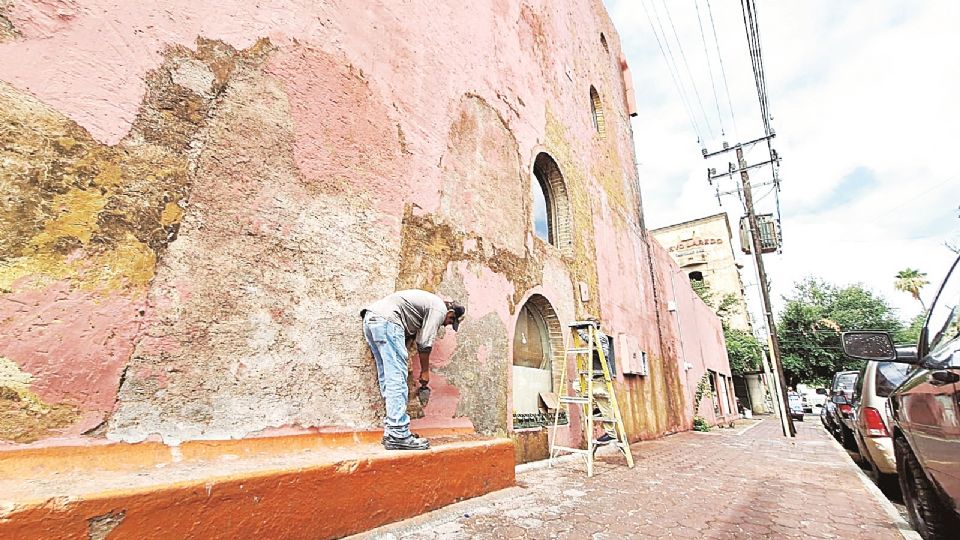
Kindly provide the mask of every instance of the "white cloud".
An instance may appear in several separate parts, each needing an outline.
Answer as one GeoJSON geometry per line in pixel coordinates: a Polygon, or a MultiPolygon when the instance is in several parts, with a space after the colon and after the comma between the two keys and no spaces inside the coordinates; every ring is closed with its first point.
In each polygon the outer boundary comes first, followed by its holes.
{"type": "MultiPolygon", "coordinates": [[[[887,298],[906,318],[918,311],[918,304],[907,294],[893,290],[894,274],[908,265],[926,272],[936,285],[954,257],[942,242],[960,238],[960,169],[954,163],[960,114],[960,50],[954,25],[960,18],[960,3],[948,0],[912,2],[894,0],[845,2],[758,2],[769,98],[777,135],[775,146],[783,157],[781,197],[785,240],[784,254],[766,256],[775,299],[790,292],[793,282],[812,274],[837,283],[861,282],[887,298]],[[854,172],[869,177],[868,188],[844,194],[840,183],[854,172]]],[[[729,143],[754,138],[763,134],[739,3],[711,2],[735,113],[737,132],[729,115],[705,1],[606,0],[633,72],[639,112],[634,129],[647,224],[656,227],[718,212],[714,189],[706,183],[706,166],[724,170],[732,155],[705,162],[679,95],[655,39],[643,7],[656,6],[699,124],[712,123],[716,135],[703,142],[711,150],[720,148],[719,123],[695,6],[700,7],[729,143]],[[667,5],[709,119],[703,119],[666,15],[667,5]]],[[[736,197],[725,197],[723,207],[736,224],[741,206],[736,197]]],[[[746,153],[749,162],[765,159],[765,148],[758,147],[746,153]]],[[[756,171],[751,177],[756,183],[769,180],[769,171],[756,171]]],[[[772,212],[774,197],[763,198],[760,210],[772,212]]],[[[933,298],[934,285],[924,291],[925,299],[933,298]]],[[[735,187],[730,180],[721,183],[721,190],[735,187]]],[[[757,188],[757,197],[767,193],[767,188],[757,188]]]]}

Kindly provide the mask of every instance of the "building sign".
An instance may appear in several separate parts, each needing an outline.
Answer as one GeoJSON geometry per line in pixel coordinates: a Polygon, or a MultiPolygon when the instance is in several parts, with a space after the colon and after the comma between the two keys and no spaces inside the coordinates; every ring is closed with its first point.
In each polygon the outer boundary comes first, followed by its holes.
{"type": "Polygon", "coordinates": [[[723,240],[718,238],[709,238],[705,239],[694,239],[682,241],[668,248],[668,252],[673,252],[699,246],[714,245],[719,245],[723,244],[723,240]]]}

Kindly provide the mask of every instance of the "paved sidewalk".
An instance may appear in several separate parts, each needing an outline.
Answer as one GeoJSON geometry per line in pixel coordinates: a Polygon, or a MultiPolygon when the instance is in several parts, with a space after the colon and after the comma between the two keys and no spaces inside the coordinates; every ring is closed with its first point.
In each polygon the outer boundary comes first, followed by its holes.
{"type": "Polygon", "coordinates": [[[565,461],[554,468],[535,470],[518,475],[518,486],[367,533],[366,538],[402,539],[599,538],[828,538],[890,540],[903,539],[897,525],[865,485],[854,464],[812,417],[797,423],[798,437],[793,441],[783,438],[776,419],[767,417],[757,425],[699,433],[690,432],[632,445],[637,468],[627,469],[619,453],[601,457],[594,478],[586,478],[582,461],[565,461]]]}

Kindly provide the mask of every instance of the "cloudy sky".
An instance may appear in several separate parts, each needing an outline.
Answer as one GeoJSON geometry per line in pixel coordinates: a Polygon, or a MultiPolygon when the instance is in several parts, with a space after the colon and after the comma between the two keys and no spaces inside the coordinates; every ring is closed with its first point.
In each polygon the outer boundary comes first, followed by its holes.
{"type": "MultiPolygon", "coordinates": [[[[884,0],[794,2],[757,0],[772,125],[777,133],[774,146],[782,157],[780,197],[785,241],[782,255],[764,256],[778,306],[797,280],[812,274],[840,284],[860,282],[888,299],[904,318],[917,314],[920,306],[908,295],[893,289],[894,274],[908,266],[927,272],[931,283],[939,284],[954,256],[944,245],[945,240],[960,244],[960,137],[957,132],[960,121],[960,3],[953,0],[915,2],[884,0]]],[[[740,4],[733,0],[710,1],[718,40],[713,39],[707,0],[604,0],[618,29],[633,76],[639,111],[633,123],[647,221],[651,229],[723,211],[737,224],[742,208],[736,196],[725,197],[721,208],[706,178],[707,165],[725,171],[733,153],[707,163],[701,156],[701,144],[714,151],[724,139],[733,144],[763,135],[740,4]],[[670,44],[679,80],[692,106],[691,122],[650,23],[670,44]],[[720,56],[727,76],[732,115],[721,72],[720,56]],[[698,21],[699,7],[708,56],[698,21]],[[699,143],[694,121],[704,138],[699,143]]],[[[775,199],[766,187],[755,188],[759,211],[774,211],[775,199]]],[[[749,163],[766,160],[766,147],[756,147],[746,155],[749,163]]],[[[754,184],[771,179],[768,170],[750,174],[754,184]]],[[[757,281],[750,264],[743,275],[748,285],[757,281]]],[[[936,292],[931,284],[922,293],[926,302],[936,292]]],[[[720,189],[732,189],[736,184],[727,179],[720,189]]]]}

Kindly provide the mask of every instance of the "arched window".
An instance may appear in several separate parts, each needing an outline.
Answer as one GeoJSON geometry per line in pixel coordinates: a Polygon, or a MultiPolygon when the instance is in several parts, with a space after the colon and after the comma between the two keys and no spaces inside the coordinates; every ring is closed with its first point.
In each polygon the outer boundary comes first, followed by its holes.
{"type": "Polygon", "coordinates": [[[560,249],[566,255],[573,255],[570,205],[563,176],[557,164],[548,154],[541,152],[536,157],[533,168],[534,178],[531,186],[533,205],[533,212],[534,230],[537,236],[560,249]]]}
{"type": "Polygon", "coordinates": [[[703,276],[702,272],[698,271],[693,271],[688,274],[690,281],[703,281],[703,276]]]}
{"type": "Polygon", "coordinates": [[[595,87],[591,86],[590,89],[590,95],[592,119],[594,127],[601,138],[605,138],[605,128],[602,105],[599,95],[595,87]]]}
{"type": "Polygon", "coordinates": [[[549,243],[552,243],[549,210],[546,193],[542,184],[535,175],[531,180],[531,188],[533,205],[534,231],[536,236],[549,243]]]}
{"type": "Polygon", "coordinates": [[[544,401],[540,396],[552,392],[554,387],[554,365],[559,367],[564,360],[564,352],[562,340],[562,330],[553,307],[545,297],[534,294],[518,311],[513,342],[513,406],[515,418],[519,415],[532,415],[543,413],[546,409],[544,401]]]}
{"type": "Polygon", "coordinates": [[[609,49],[608,45],[607,40],[603,32],[601,32],[600,35],[600,42],[605,52],[609,55],[609,49]]]}

